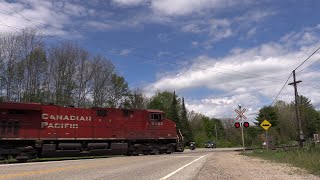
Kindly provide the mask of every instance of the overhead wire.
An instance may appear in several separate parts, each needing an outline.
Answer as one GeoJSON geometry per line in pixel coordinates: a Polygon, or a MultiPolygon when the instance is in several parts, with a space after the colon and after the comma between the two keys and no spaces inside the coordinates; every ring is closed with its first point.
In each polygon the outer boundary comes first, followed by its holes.
{"type": "MultiPolygon", "coordinates": [[[[257,77],[262,77],[256,79],[262,79],[275,82],[279,82],[280,80],[275,78],[265,77],[261,76],[263,75],[253,74],[248,74],[251,76],[242,75],[247,73],[238,74],[226,72],[219,71],[210,69],[209,67],[208,69],[197,67],[192,67],[188,69],[195,69],[207,71],[213,72],[230,75],[239,77],[248,78],[246,79],[257,77]]],[[[54,35],[45,35],[46,37],[50,37],[57,38],[63,40],[74,42],[78,42],[77,41],[71,40],[54,35]]],[[[132,54],[131,56],[139,57],[140,58],[150,59],[153,57],[149,57],[144,55],[138,54],[139,55],[132,54]]],[[[169,62],[163,61],[160,63],[165,64],[178,65],[182,65],[182,64],[175,62],[169,62]]],[[[13,27],[2,22],[2,24],[10,28],[23,30],[24,29],[20,28],[13,27]]],[[[85,44],[88,45],[90,45],[90,43],[85,44]]],[[[232,71],[234,71],[233,69],[232,71]]],[[[238,72],[240,72],[239,70],[238,72]]]]}
{"type": "Polygon", "coordinates": [[[318,51],[320,50],[320,45],[311,55],[302,62],[299,66],[294,69],[295,70],[296,70],[300,67],[308,60],[318,51]]]}
{"type": "Polygon", "coordinates": [[[289,80],[292,74],[291,72],[289,76],[283,85],[281,89],[273,100],[271,104],[269,105],[272,106],[275,101],[276,101],[278,97],[281,93],[284,88],[287,84],[287,83],[289,80]]]}
{"type": "Polygon", "coordinates": [[[301,70],[296,73],[297,74],[301,73],[303,71],[311,66],[320,60],[320,58],[318,59],[312,63],[301,70]]]}
{"type": "MultiPolygon", "coordinates": [[[[34,24],[35,23],[36,23],[52,27],[60,30],[64,30],[63,28],[59,27],[49,24],[35,21],[25,17],[25,16],[20,13],[13,8],[12,8],[5,3],[1,1],[2,5],[3,4],[11,10],[18,14],[24,19],[34,24]]],[[[214,68],[221,69],[225,69],[231,71],[238,72],[242,74],[250,75],[255,76],[263,76],[260,74],[256,74],[239,71],[228,69],[226,68],[216,67],[214,68]]],[[[182,59],[178,56],[176,56],[164,55],[173,58],[180,58],[176,60],[182,60],[185,62],[190,62],[194,63],[196,62],[189,59],[182,59]]],[[[147,59],[151,59],[154,57],[147,57],[144,55],[146,50],[145,48],[141,50],[143,50],[144,54],[136,56],[137,57],[142,57],[147,59]]],[[[71,40],[59,37],[56,35],[51,35],[51,37],[55,37],[60,39],[69,41],[74,42],[76,41],[72,40],[71,40]]],[[[269,79],[281,81],[280,79],[273,78],[267,77],[263,77],[263,79],[269,79]]],[[[239,75],[230,73],[227,73],[219,71],[215,71],[215,72],[227,74],[231,74],[236,76],[240,76],[239,75]]],[[[141,48],[136,48],[136,47],[125,44],[126,45],[133,48],[134,49],[138,50],[141,48]]],[[[0,12],[0,13],[8,15],[14,17],[19,18],[19,17],[4,13],[0,12]]],[[[121,44],[108,42],[108,44],[113,44],[120,45],[121,48],[121,44]]],[[[175,65],[183,65],[185,64],[179,63],[172,63],[175,65]]],[[[79,33],[78,31],[72,30],[70,31],[74,32],[79,33]]],[[[39,29],[40,29],[36,24],[35,26],[39,29]]],[[[154,60],[154,62],[157,62],[157,60],[154,60]]],[[[244,77],[248,77],[246,76],[241,76],[244,77]]],[[[205,69],[200,69],[203,70],[205,69]]],[[[47,34],[46,36],[48,36],[47,34]]],[[[86,44],[88,44],[87,42],[86,44]]],[[[136,54],[138,54],[137,52],[136,54]]],[[[168,64],[167,62],[166,64],[168,64]]]]}
{"type": "MultiPolygon", "coordinates": [[[[252,75],[250,76],[246,76],[238,74],[230,73],[223,72],[214,70],[200,68],[198,67],[194,67],[201,70],[202,70],[215,72],[224,74],[247,78],[258,77],[263,75],[259,75],[250,73],[241,72],[241,71],[232,70],[225,68],[214,67],[214,68],[221,69],[225,69],[230,71],[239,72],[243,74],[252,75]]],[[[35,22],[27,18],[21,14],[17,11],[12,8],[5,3],[4,2],[0,2],[3,4],[13,11],[18,14],[24,19],[30,22],[35,22]]],[[[291,77],[292,73],[291,73],[289,77],[279,92],[276,97],[271,104],[271,106],[278,97],[284,88],[290,77],[291,77]]],[[[263,77],[258,79],[263,79],[276,82],[274,81],[280,82],[280,79],[263,77]]],[[[63,28],[57,27],[52,25],[39,22],[37,22],[37,23],[50,26],[61,30],[63,28]]],[[[306,59],[303,63],[299,65],[296,69],[298,68],[304,63],[314,54],[320,49],[320,46],[313,54],[306,59]]],[[[183,65],[175,62],[166,62],[167,65],[168,64],[183,65]]],[[[73,41],[71,40],[70,40],[56,36],[50,36],[69,41],[73,41]]],[[[151,58],[141,55],[137,56],[139,57],[148,58],[151,58]]],[[[6,23],[0,22],[3,24],[7,26],[7,27],[11,27],[11,26],[4,24],[6,23]]],[[[162,61],[161,63],[165,63],[165,62],[162,61]]],[[[145,54],[145,49],[143,49],[144,51],[145,54]]],[[[38,29],[40,29],[37,25],[38,29]]],[[[137,49],[139,48],[134,48],[137,49]]],[[[175,58],[177,57],[172,57],[175,58]]],[[[187,61],[190,62],[192,61],[187,61]]],[[[5,14],[4,12],[3,14],[5,14]]],[[[15,29],[17,29],[16,27],[15,29]]]]}

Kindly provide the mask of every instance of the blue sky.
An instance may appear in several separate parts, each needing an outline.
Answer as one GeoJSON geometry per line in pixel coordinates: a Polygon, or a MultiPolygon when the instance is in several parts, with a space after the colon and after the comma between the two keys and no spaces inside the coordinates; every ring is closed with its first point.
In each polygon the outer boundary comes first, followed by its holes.
{"type": "MultiPolygon", "coordinates": [[[[303,1],[294,0],[288,1],[265,0],[263,1],[243,0],[234,1],[230,0],[119,0],[101,1],[97,0],[87,1],[54,1],[26,0],[22,1],[1,1],[0,6],[0,32],[11,32],[15,30],[9,27],[21,28],[36,27],[41,34],[54,35],[64,39],[76,41],[82,46],[94,53],[99,53],[110,59],[116,66],[117,72],[126,78],[131,88],[141,88],[149,98],[158,90],[174,90],[181,96],[185,97],[188,109],[205,114],[212,117],[231,117],[235,116],[233,109],[240,103],[248,109],[248,114],[251,119],[261,106],[270,104],[279,91],[293,69],[312,53],[319,46],[320,24],[319,16],[320,1],[315,0],[303,1]]],[[[297,76],[306,86],[300,87],[299,92],[312,100],[316,107],[320,107],[320,101],[318,79],[319,75],[318,71],[319,63],[315,63],[297,76]]],[[[289,102],[293,100],[293,90],[292,86],[286,86],[278,98],[289,102]]],[[[319,53],[313,56],[301,69],[316,61],[320,57],[319,53]]],[[[54,37],[51,41],[58,42],[54,37]]]]}

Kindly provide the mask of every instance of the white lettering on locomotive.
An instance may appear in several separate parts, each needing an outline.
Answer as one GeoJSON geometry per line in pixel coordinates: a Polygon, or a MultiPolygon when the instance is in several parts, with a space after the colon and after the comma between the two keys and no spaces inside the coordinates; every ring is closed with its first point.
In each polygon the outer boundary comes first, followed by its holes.
{"type": "Polygon", "coordinates": [[[41,122],[41,128],[53,128],[57,129],[62,128],[67,128],[71,129],[80,127],[77,125],[79,124],[64,123],[53,123],[45,122],[41,122]]]}
{"type": "Polygon", "coordinates": [[[45,120],[61,120],[70,121],[68,120],[73,121],[90,121],[92,120],[91,116],[79,116],[69,115],[71,116],[67,115],[56,115],[44,113],[42,115],[42,119],[45,120]]]}
{"type": "Polygon", "coordinates": [[[151,124],[154,126],[162,126],[163,124],[163,122],[152,122],[151,124]]]}

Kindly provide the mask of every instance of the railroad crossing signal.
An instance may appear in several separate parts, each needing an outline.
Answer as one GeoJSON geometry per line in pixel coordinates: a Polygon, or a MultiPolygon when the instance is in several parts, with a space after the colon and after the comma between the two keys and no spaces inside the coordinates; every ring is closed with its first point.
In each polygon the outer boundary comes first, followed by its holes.
{"type": "Polygon", "coordinates": [[[259,125],[263,128],[263,129],[267,131],[271,126],[271,123],[269,121],[265,120],[259,125]]]}
{"type": "Polygon", "coordinates": [[[249,127],[249,122],[245,122],[241,123],[237,122],[235,124],[235,128],[239,128],[243,125],[245,128],[249,127]]]}
{"type": "Polygon", "coordinates": [[[247,118],[244,114],[244,112],[247,110],[245,108],[241,110],[241,111],[237,109],[235,109],[235,111],[238,115],[236,118],[236,120],[239,120],[242,116],[242,118],[247,119],[247,118]]]}
{"type": "Polygon", "coordinates": [[[244,122],[243,125],[243,126],[247,128],[248,126],[249,128],[249,123],[248,122],[244,122]]]}

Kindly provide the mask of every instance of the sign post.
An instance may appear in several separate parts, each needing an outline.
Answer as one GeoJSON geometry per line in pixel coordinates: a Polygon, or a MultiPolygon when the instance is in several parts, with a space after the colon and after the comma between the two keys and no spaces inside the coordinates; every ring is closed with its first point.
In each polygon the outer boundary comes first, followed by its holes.
{"type": "Polygon", "coordinates": [[[241,124],[241,129],[242,137],[243,151],[245,154],[245,148],[244,139],[243,124],[242,118],[247,119],[247,118],[248,117],[244,116],[244,112],[247,110],[245,108],[241,110],[241,104],[238,105],[239,109],[240,110],[236,109],[235,108],[235,112],[239,115],[236,117],[236,120],[239,120],[240,118],[241,124]]]}
{"type": "Polygon", "coordinates": [[[266,145],[266,148],[268,151],[269,147],[268,135],[267,130],[271,127],[271,123],[269,121],[265,120],[259,125],[265,130],[266,145]]]}

